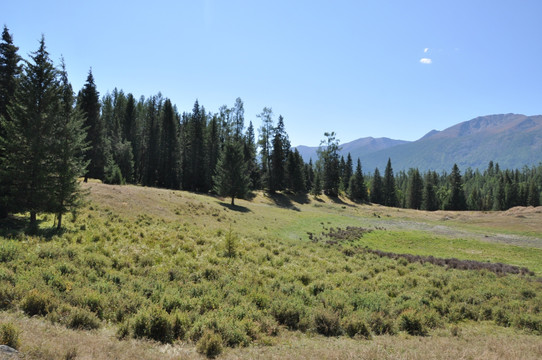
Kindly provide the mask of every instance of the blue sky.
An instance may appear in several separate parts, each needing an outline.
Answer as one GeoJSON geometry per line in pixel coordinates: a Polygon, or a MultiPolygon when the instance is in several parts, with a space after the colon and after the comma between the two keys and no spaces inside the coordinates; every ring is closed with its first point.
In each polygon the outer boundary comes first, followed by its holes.
{"type": "Polygon", "coordinates": [[[542,0],[404,1],[400,0],[316,1],[56,1],[18,1],[2,2],[0,6],[0,22],[8,26],[23,57],[37,49],[40,36],[44,34],[51,57],[57,61],[63,54],[74,90],[81,89],[91,66],[99,92],[104,94],[116,87],[139,97],[153,95],[160,91],[174,102],[180,111],[190,111],[196,98],[209,111],[216,112],[222,104],[232,106],[238,96],[244,101],[246,125],[250,119],[259,128],[257,116],[264,106],[272,107],[276,119],[282,113],[292,145],[318,145],[325,131],[335,131],[341,143],[368,136],[410,140],[416,140],[432,129],[439,130],[481,115],[504,113],[542,114],[542,0]]]}

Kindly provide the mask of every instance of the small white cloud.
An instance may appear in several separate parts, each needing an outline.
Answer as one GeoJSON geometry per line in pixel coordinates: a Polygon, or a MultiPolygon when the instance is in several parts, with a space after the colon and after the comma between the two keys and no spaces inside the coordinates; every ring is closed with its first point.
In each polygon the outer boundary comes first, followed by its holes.
{"type": "Polygon", "coordinates": [[[429,50],[429,48],[425,48],[424,51],[424,53],[427,53],[429,50]]]}
{"type": "Polygon", "coordinates": [[[432,62],[433,61],[429,58],[421,58],[420,61],[420,63],[425,64],[431,64],[432,62]]]}

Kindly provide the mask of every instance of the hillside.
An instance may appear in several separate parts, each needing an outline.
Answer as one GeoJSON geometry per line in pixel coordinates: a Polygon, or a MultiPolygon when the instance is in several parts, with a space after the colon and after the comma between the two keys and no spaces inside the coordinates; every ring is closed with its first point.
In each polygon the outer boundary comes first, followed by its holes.
{"type": "Polygon", "coordinates": [[[18,216],[0,224],[0,323],[10,323],[20,331],[20,349],[25,359],[66,358],[70,352],[80,358],[156,359],[200,358],[196,351],[206,339],[218,339],[226,358],[356,358],[360,355],[389,360],[406,353],[412,358],[430,358],[427,349],[450,355],[441,358],[514,358],[518,351],[529,360],[541,356],[539,344],[542,327],[540,308],[542,283],[534,281],[542,275],[542,208],[517,208],[501,213],[461,212],[427,212],[354,204],[345,199],[256,194],[250,201],[240,199],[237,206],[229,206],[227,199],[187,192],[132,186],[118,186],[88,183],[88,203],[75,218],[66,218],[64,233],[52,233],[53,217],[42,215],[39,235],[25,235],[26,217],[18,216]]]}
{"type": "Polygon", "coordinates": [[[362,162],[364,171],[372,171],[377,167],[382,170],[390,157],[395,171],[406,170],[410,168],[417,168],[421,170],[450,171],[455,162],[461,169],[472,168],[485,169],[490,161],[497,162],[503,168],[515,169],[538,164],[541,160],[540,155],[542,151],[542,115],[528,116],[517,114],[502,114],[485,116],[463,122],[441,131],[433,130],[418,140],[413,142],[394,143],[397,145],[374,151],[366,151],[360,146],[349,146],[354,142],[344,145],[343,153],[351,152],[354,159],[359,156],[362,162]]]}

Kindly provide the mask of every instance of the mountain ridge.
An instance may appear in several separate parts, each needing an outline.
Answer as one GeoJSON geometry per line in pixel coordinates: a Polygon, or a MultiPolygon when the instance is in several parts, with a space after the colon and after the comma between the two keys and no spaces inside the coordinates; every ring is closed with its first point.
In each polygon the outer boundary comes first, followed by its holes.
{"type": "MultiPolygon", "coordinates": [[[[537,165],[542,159],[542,115],[528,115],[509,113],[480,116],[473,119],[461,122],[440,131],[433,129],[416,141],[408,141],[385,138],[376,139],[369,137],[358,139],[342,145],[341,155],[346,157],[349,151],[354,161],[360,158],[365,171],[372,171],[377,167],[382,170],[385,166],[390,157],[395,171],[417,168],[421,170],[450,171],[455,162],[463,170],[470,167],[484,169],[490,161],[497,162],[503,168],[519,168],[526,166],[537,165]],[[380,148],[367,146],[369,139],[378,140],[382,139],[380,148]]],[[[300,153],[307,162],[307,149],[314,149],[315,155],[317,147],[305,147],[300,153]]]]}

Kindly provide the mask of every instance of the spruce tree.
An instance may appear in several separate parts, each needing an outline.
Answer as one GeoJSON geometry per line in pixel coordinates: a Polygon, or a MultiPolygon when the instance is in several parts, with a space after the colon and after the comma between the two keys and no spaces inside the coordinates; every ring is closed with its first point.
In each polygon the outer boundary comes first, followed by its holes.
{"type": "Polygon", "coordinates": [[[349,195],[352,200],[360,202],[367,201],[367,189],[364,180],[360,159],[358,158],[356,169],[355,173],[350,178],[348,190],[349,195]]]}
{"type": "Polygon", "coordinates": [[[62,226],[62,215],[69,211],[74,211],[77,207],[81,205],[82,194],[79,183],[78,178],[85,173],[88,162],[84,160],[84,152],[87,147],[86,140],[86,132],[83,126],[84,119],[80,110],[74,107],[75,98],[71,84],[69,82],[63,61],[60,77],[61,93],[61,104],[56,120],[54,150],[54,154],[56,158],[55,165],[55,172],[53,178],[55,182],[52,195],[51,210],[56,214],[57,220],[57,229],[60,230],[62,226]]]}
{"type": "Polygon", "coordinates": [[[14,210],[30,212],[30,227],[34,230],[37,226],[37,213],[51,210],[51,196],[56,185],[53,176],[56,170],[56,157],[55,153],[56,137],[56,119],[60,111],[61,88],[58,79],[58,72],[55,68],[46,50],[44,37],[41,37],[39,49],[31,55],[31,60],[25,64],[23,73],[16,91],[14,101],[7,107],[11,117],[11,122],[4,122],[6,137],[2,144],[5,151],[2,162],[4,166],[4,175],[11,179],[10,194],[14,210]]]}
{"type": "Polygon", "coordinates": [[[231,205],[234,205],[234,198],[244,198],[247,194],[249,190],[250,180],[244,158],[242,143],[230,140],[226,142],[217,164],[216,174],[213,179],[215,185],[214,190],[218,195],[231,197],[231,205]]]}
{"type": "Polygon", "coordinates": [[[371,187],[370,198],[371,203],[382,204],[384,203],[383,185],[381,176],[378,168],[375,168],[375,170],[372,181],[371,187]]]}
{"type": "Polygon", "coordinates": [[[205,145],[206,149],[205,153],[206,159],[206,182],[211,190],[214,188],[213,178],[215,174],[216,168],[220,153],[220,149],[221,145],[220,140],[220,135],[219,120],[217,116],[218,115],[214,115],[209,122],[207,129],[206,140],[205,145]]]}
{"type": "Polygon", "coordinates": [[[344,188],[343,190],[347,193],[349,193],[349,182],[351,178],[353,175],[353,163],[352,158],[350,152],[347,154],[347,158],[343,172],[344,184],[344,188]]]}
{"type": "Polygon", "coordinates": [[[391,163],[391,159],[388,159],[387,165],[385,171],[383,183],[383,201],[385,206],[395,207],[398,206],[398,200],[396,191],[395,180],[391,163]]]}
{"type": "Polygon", "coordinates": [[[256,116],[261,119],[262,125],[259,132],[259,137],[258,144],[261,148],[260,152],[262,168],[261,179],[263,184],[268,184],[270,174],[269,174],[271,166],[271,154],[273,134],[273,118],[272,120],[273,113],[271,108],[264,107],[261,113],[256,116]]]}
{"type": "Polygon", "coordinates": [[[436,184],[436,177],[437,177],[436,173],[428,172],[424,183],[423,197],[422,208],[428,211],[434,211],[438,210],[439,206],[438,205],[438,201],[435,188],[436,184]]]}
{"type": "Polygon", "coordinates": [[[11,180],[8,175],[4,176],[5,163],[3,165],[4,149],[1,142],[3,137],[5,142],[10,140],[6,136],[5,127],[4,123],[12,121],[8,112],[8,108],[14,99],[18,79],[20,75],[21,69],[19,65],[20,57],[17,53],[18,47],[14,46],[12,36],[5,25],[2,34],[2,41],[0,44],[0,218],[4,218],[8,215],[9,195],[9,191],[11,180]]]}
{"type": "Polygon", "coordinates": [[[287,160],[286,164],[287,172],[287,186],[291,191],[295,193],[299,193],[305,190],[305,186],[304,163],[302,158],[298,150],[294,148],[294,151],[289,151],[287,160]]]}
{"type": "Polygon", "coordinates": [[[325,194],[329,196],[338,196],[340,184],[340,169],[339,150],[340,152],[339,142],[334,132],[328,133],[323,133],[327,140],[322,140],[318,151],[319,161],[321,163],[322,171],[321,175],[322,177],[322,187],[325,194]]]}
{"type": "Polygon", "coordinates": [[[450,210],[466,210],[466,204],[465,195],[463,190],[463,186],[460,172],[457,164],[454,164],[452,171],[449,177],[450,189],[450,195],[447,208],[450,210]]]}
{"type": "Polygon", "coordinates": [[[245,160],[247,164],[247,170],[249,174],[251,182],[251,189],[256,189],[260,188],[260,179],[261,175],[260,172],[260,168],[256,158],[257,152],[255,140],[254,128],[252,122],[250,122],[245,135],[244,144],[244,150],[245,160]]]}
{"type": "Polygon", "coordinates": [[[178,124],[177,117],[170,99],[166,99],[164,103],[163,110],[161,116],[161,129],[162,131],[160,143],[160,161],[159,185],[166,188],[177,189],[180,187],[180,148],[178,136],[178,124]]]}
{"type": "Polygon", "coordinates": [[[105,158],[104,154],[105,142],[105,135],[103,123],[100,114],[100,109],[99,94],[95,85],[92,70],[89,71],[86,82],[83,88],[78,95],[77,104],[83,113],[85,120],[84,126],[87,130],[87,136],[86,140],[90,145],[89,149],[85,152],[85,160],[89,161],[84,180],[87,181],[89,177],[103,180],[104,176],[105,158]]]}
{"type": "Polygon", "coordinates": [[[271,193],[282,190],[284,189],[286,174],[286,163],[290,146],[290,144],[285,129],[283,116],[279,116],[277,127],[273,130],[273,138],[272,143],[271,158],[268,181],[268,188],[271,193]]]}
{"type": "Polygon", "coordinates": [[[423,200],[423,180],[420,174],[418,169],[413,169],[410,173],[408,186],[407,191],[407,207],[413,209],[421,209],[423,200]]]}

